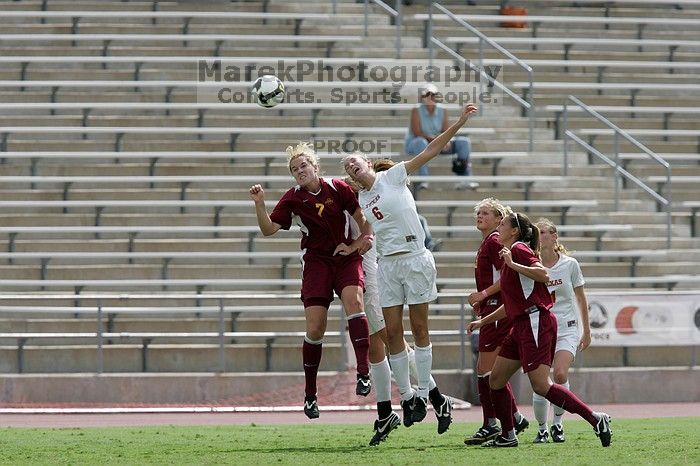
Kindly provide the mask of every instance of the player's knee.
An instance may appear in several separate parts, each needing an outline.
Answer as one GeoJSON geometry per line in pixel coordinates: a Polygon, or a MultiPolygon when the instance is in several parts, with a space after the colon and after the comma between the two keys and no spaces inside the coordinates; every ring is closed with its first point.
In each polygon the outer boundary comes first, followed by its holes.
{"type": "Polygon", "coordinates": [[[554,382],[558,384],[563,384],[567,382],[568,378],[568,376],[567,371],[563,370],[555,370],[553,376],[554,382]]]}
{"type": "Polygon", "coordinates": [[[412,325],[412,333],[414,340],[418,346],[427,346],[430,341],[429,334],[427,326],[421,325],[412,325]]]}
{"type": "Polygon", "coordinates": [[[306,329],[306,334],[307,338],[313,341],[317,341],[323,339],[325,333],[326,327],[323,323],[319,322],[307,322],[306,329]]]}
{"type": "Polygon", "coordinates": [[[489,378],[489,386],[491,390],[498,390],[502,389],[506,386],[507,382],[507,379],[506,379],[499,374],[496,374],[492,373],[489,378]]]}
{"type": "Polygon", "coordinates": [[[533,392],[540,396],[545,397],[549,390],[550,386],[549,382],[547,381],[534,381],[533,380],[532,385],[533,392]]]}

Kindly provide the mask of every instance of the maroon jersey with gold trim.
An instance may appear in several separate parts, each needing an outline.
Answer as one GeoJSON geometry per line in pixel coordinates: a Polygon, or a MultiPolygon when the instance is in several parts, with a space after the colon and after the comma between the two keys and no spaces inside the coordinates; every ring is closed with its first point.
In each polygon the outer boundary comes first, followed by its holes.
{"type": "Polygon", "coordinates": [[[323,255],[332,255],[338,244],[344,243],[349,245],[352,241],[349,217],[360,207],[354,192],[346,183],[341,180],[335,179],[327,180],[320,178],[321,188],[318,193],[311,193],[298,186],[289,189],[280,199],[270,215],[271,220],[287,231],[293,223],[299,225],[302,233],[301,249],[310,252],[323,255]]]}
{"type": "MultiPolygon", "coordinates": [[[[476,256],[475,267],[475,278],[477,291],[482,291],[489,287],[500,279],[500,271],[503,265],[503,259],[499,256],[499,252],[503,247],[498,241],[499,235],[496,230],[483,239],[476,256]]],[[[482,302],[482,311],[479,315],[483,315],[483,308],[489,308],[488,314],[501,304],[501,297],[500,292],[490,295],[486,300],[482,302]]]]}
{"type": "MultiPolygon", "coordinates": [[[[515,271],[504,263],[501,272],[501,291],[506,313],[511,318],[515,318],[525,314],[525,310],[532,306],[537,306],[542,309],[549,310],[552,306],[552,300],[545,283],[537,282],[515,271]]],[[[523,242],[516,242],[511,247],[511,251],[513,262],[529,267],[538,262],[538,258],[527,244],[523,242]]]]}

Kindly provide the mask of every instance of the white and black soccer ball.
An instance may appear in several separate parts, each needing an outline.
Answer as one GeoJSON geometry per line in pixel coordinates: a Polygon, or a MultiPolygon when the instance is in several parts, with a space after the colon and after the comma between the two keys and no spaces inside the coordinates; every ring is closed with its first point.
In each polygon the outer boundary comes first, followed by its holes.
{"type": "Polygon", "coordinates": [[[262,107],[269,108],[273,107],[284,101],[285,97],[285,86],[275,75],[264,75],[255,80],[252,86],[252,91],[255,102],[262,107]]]}

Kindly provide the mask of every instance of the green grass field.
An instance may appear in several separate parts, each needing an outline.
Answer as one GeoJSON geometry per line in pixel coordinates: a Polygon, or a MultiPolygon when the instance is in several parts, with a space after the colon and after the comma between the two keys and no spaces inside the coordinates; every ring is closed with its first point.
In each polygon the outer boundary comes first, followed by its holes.
{"type": "Polygon", "coordinates": [[[298,425],[197,426],[193,427],[167,426],[158,427],[42,429],[3,428],[0,434],[0,464],[253,464],[257,465],[280,464],[470,464],[550,464],[554,465],[587,464],[653,464],[660,465],[683,464],[700,464],[700,418],[667,419],[613,420],[613,442],[610,448],[603,448],[587,423],[571,420],[565,421],[567,440],[564,444],[535,445],[531,443],[535,433],[532,427],[520,435],[520,448],[494,450],[463,445],[463,437],[478,427],[476,423],[456,423],[443,436],[436,435],[434,422],[416,425],[408,429],[401,427],[378,447],[369,447],[370,425],[331,425],[318,423],[298,425]]]}

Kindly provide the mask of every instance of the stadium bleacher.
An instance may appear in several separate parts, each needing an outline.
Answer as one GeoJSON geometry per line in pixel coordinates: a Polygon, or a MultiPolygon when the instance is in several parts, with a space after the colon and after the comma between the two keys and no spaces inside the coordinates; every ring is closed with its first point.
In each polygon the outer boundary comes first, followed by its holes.
{"type": "MultiPolygon", "coordinates": [[[[144,11],[134,2],[93,2],[82,10],[64,1],[40,12],[41,2],[24,0],[4,4],[0,16],[0,177],[3,197],[0,206],[0,288],[1,372],[27,374],[100,372],[298,372],[297,350],[304,319],[298,296],[298,233],[294,231],[266,239],[258,233],[247,185],[266,182],[269,199],[277,199],[292,183],[281,152],[287,144],[313,136],[385,141],[380,155],[403,159],[403,135],[421,78],[404,81],[405,103],[327,103],[332,87],[379,92],[393,82],[323,81],[314,76],[288,84],[288,89],[313,92],[324,101],[289,103],[268,111],[250,103],[224,105],[199,101],[199,92],[219,84],[193,82],[197,58],[220,59],[239,65],[321,60],[331,70],[356,70],[358,63],[411,68],[426,66],[425,5],[404,6],[401,60],[394,57],[394,29],[385,13],[371,12],[372,36],[364,38],[362,4],[341,0],[334,15],[328,1],[270,2],[264,14],[261,1],[216,3],[217,11],[196,11],[196,3],[163,2],[158,11],[144,11]],[[260,32],[271,20],[276,25],[274,34],[260,32]],[[214,295],[228,293],[218,304],[214,295]]],[[[580,259],[590,293],[675,290],[680,293],[699,290],[700,241],[695,229],[700,152],[700,125],[692,117],[699,107],[700,9],[691,4],[679,11],[661,2],[542,2],[525,2],[532,16],[523,30],[501,28],[497,1],[443,3],[537,70],[532,96],[536,106],[535,149],[528,153],[528,122],[512,99],[488,107],[465,132],[472,139],[474,180],[481,184],[474,190],[455,190],[448,156],[431,162],[430,187],[416,192],[418,208],[443,244],[435,256],[442,295],[434,308],[436,370],[461,373],[473,367],[468,340],[460,330],[471,311],[464,303],[464,291],[473,288],[473,259],[480,240],[473,224],[473,205],[484,197],[495,196],[535,218],[546,215],[561,225],[563,241],[580,259]],[[618,206],[614,200],[612,171],[590,161],[581,147],[571,150],[567,176],[562,175],[562,139],[557,139],[564,99],[573,93],[673,164],[671,184],[629,144],[619,141],[620,165],[662,192],[672,188],[672,247],[666,250],[663,212],[631,186],[624,189],[618,206]]],[[[592,347],[583,360],[586,367],[608,369],[687,364],[693,348],[682,344],[667,352],[651,345],[629,348],[592,347]]],[[[343,370],[347,364],[342,318],[333,306],[322,370],[343,370]]],[[[615,151],[610,132],[571,112],[567,126],[604,152],[615,151]]],[[[479,56],[477,42],[438,17],[432,31],[475,62],[479,56]]],[[[483,63],[504,66],[500,80],[522,93],[529,89],[526,74],[487,51],[483,63]]],[[[340,176],[339,153],[330,152],[320,157],[327,176],[340,176]]],[[[437,52],[434,63],[446,69],[454,65],[453,57],[437,52]]],[[[225,84],[247,93],[248,76],[225,84]]],[[[471,397],[456,381],[449,388],[471,397]]],[[[473,82],[453,89],[470,92],[473,82]]]]}

